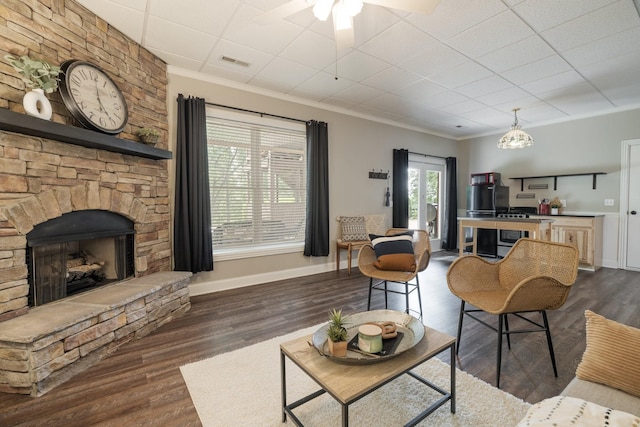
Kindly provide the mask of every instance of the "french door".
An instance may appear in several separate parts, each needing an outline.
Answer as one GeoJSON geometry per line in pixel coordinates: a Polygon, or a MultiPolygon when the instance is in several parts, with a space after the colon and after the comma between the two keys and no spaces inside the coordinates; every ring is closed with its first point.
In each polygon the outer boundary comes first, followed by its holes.
{"type": "Polygon", "coordinates": [[[409,162],[409,180],[408,187],[409,209],[409,228],[427,230],[430,236],[432,248],[440,248],[442,223],[444,216],[443,190],[444,186],[444,160],[425,156],[410,155],[409,162]]]}

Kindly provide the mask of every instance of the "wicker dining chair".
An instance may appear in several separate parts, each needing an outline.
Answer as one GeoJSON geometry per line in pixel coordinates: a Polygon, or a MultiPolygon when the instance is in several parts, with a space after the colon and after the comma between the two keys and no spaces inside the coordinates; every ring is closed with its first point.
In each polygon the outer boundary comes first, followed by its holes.
{"type": "MultiPolygon", "coordinates": [[[[431,254],[430,236],[426,230],[413,230],[413,248],[415,259],[415,268],[410,271],[381,270],[375,266],[377,258],[375,251],[371,243],[367,244],[361,248],[358,254],[358,266],[363,275],[369,277],[369,288],[367,309],[371,310],[371,298],[373,290],[385,292],[385,308],[388,308],[388,293],[405,295],[405,313],[416,312],[422,320],[422,306],[418,273],[427,269],[431,254]],[[410,309],[409,296],[413,291],[417,292],[419,306],[417,310],[410,309]]],[[[384,234],[391,237],[411,230],[405,228],[391,228],[384,234]]]]}
{"type": "Polygon", "coordinates": [[[545,331],[554,374],[557,378],[556,364],[546,311],[559,308],[565,303],[572,285],[577,280],[578,252],[576,246],[526,238],[518,240],[506,256],[498,262],[491,262],[472,254],[457,259],[450,266],[447,273],[447,280],[450,291],[461,299],[457,336],[456,354],[459,350],[464,315],[470,317],[498,333],[496,387],[500,387],[500,373],[503,335],[506,335],[508,348],[511,349],[510,334],[545,331]],[[510,330],[507,318],[509,313],[537,327],[529,330],[510,330]],[[474,314],[479,311],[499,316],[497,329],[474,314]],[[542,324],[522,315],[528,312],[539,312],[542,317],[542,324]],[[477,309],[465,309],[467,303],[477,309]]]}

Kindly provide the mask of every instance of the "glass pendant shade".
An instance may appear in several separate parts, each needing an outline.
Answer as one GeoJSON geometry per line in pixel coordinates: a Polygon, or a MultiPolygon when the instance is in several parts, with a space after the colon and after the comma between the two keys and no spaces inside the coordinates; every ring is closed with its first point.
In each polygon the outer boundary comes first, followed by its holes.
{"type": "Polygon", "coordinates": [[[499,140],[497,146],[502,149],[512,149],[528,147],[533,145],[534,141],[532,137],[523,131],[522,131],[517,119],[517,111],[520,109],[518,108],[513,109],[515,121],[508,132],[499,140]]]}

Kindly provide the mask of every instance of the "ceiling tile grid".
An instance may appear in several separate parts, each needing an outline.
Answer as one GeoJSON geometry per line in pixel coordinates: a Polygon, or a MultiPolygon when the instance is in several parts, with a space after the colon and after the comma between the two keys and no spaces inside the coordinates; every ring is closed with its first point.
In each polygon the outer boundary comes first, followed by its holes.
{"type": "Polygon", "coordinates": [[[426,15],[365,3],[360,14],[354,18],[354,46],[337,50],[331,16],[326,22],[318,21],[312,14],[313,0],[224,0],[76,0],[175,68],[208,75],[220,81],[239,82],[262,91],[267,90],[299,102],[308,102],[360,116],[368,116],[454,139],[501,132],[512,123],[512,108],[519,107],[522,126],[531,126],[640,107],[640,83],[636,74],[640,66],[640,16],[636,0],[440,0],[431,14],[426,15]],[[296,10],[294,14],[260,22],[262,14],[284,5],[296,10]]]}

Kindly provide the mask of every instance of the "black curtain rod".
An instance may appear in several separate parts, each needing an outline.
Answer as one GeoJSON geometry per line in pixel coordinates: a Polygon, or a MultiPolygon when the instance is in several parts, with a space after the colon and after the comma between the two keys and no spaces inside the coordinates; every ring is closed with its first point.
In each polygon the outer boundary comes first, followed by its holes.
{"type": "Polygon", "coordinates": [[[413,152],[409,151],[409,154],[420,155],[426,157],[431,157],[435,158],[444,159],[446,160],[449,157],[445,157],[433,155],[420,153],[413,152]]]}
{"type": "Polygon", "coordinates": [[[266,116],[298,122],[306,123],[309,121],[277,115],[261,112],[235,107],[218,104],[213,103],[209,102],[206,102],[207,105],[240,111],[250,113],[257,114],[261,116],[266,116]]]}

